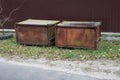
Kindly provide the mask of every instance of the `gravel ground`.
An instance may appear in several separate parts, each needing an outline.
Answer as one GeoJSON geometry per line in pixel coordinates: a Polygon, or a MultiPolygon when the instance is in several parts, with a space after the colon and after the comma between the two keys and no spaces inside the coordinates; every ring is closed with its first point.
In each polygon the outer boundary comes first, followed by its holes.
{"type": "Polygon", "coordinates": [[[35,60],[31,59],[25,60],[17,59],[9,60],[1,58],[0,59],[2,61],[7,61],[9,63],[21,65],[27,66],[31,66],[45,69],[59,71],[63,71],[69,73],[75,74],[86,75],[88,76],[97,78],[101,79],[114,80],[120,80],[120,61],[118,60],[103,60],[87,61],[66,61],[68,60],[64,61],[60,60],[51,61],[44,59],[39,59],[35,60]]]}

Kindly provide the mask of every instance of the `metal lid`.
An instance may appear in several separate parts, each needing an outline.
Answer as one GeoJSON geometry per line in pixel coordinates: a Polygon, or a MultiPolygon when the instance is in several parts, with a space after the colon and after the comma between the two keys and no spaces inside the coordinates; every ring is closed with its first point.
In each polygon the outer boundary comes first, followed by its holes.
{"type": "Polygon", "coordinates": [[[63,27],[96,27],[100,26],[101,22],[94,22],[90,21],[92,22],[82,21],[63,21],[62,23],[58,24],[58,26],[63,27]]]}
{"type": "Polygon", "coordinates": [[[55,20],[41,20],[31,19],[27,19],[27,20],[20,22],[17,23],[17,25],[42,25],[46,26],[49,25],[53,25],[59,23],[59,21],[55,20]]]}

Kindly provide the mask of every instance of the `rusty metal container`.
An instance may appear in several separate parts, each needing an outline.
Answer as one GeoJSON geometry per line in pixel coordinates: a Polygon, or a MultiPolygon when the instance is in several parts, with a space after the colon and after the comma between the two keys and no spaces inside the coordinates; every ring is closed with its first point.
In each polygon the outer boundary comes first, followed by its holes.
{"type": "Polygon", "coordinates": [[[59,23],[59,21],[55,20],[39,20],[31,19],[27,19],[27,20],[20,22],[16,23],[15,28],[16,34],[16,38],[17,42],[21,44],[34,45],[50,45],[54,43],[55,41],[55,25],[59,23]]]}
{"type": "Polygon", "coordinates": [[[99,22],[87,22],[71,21],[63,21],[63,22],[57,25],[56,29],[56,33],[54,34],[56,34],[55,38],[56,36],[55,44],[56,42],[56,46],[61,47],[76,48],[86,48],[95,49],[97,48],[97,44],[100,38],[100,27],[99,27],[101,23],[99,22]]]}

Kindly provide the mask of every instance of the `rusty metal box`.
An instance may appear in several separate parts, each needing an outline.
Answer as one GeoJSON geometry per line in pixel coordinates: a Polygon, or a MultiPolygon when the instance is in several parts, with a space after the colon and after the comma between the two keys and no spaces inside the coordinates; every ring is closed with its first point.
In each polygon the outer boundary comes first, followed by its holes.
{"type": "Polygon", "coordinates": [[[55,40],[55,25],[60,22],[56,20],[39,20],[31,19],[27,19],[27,20],[20,22],[16,23],[15,27],[16,35],[17,42],[22,44],[33,45],[50,45],[54,43],[55,42],[54,38],[55,40]]]}
{"type": "Polygon", "coordinates": [[[56,30],[55,36],[56,40],[55,39],[56,46],[61,47],[76,48],[86,48],[95,49],[97,48],[97,44],[100,38],[100,27],[99,27],[101,23],[99,22],[88,22],[72,21],[63,21],[63,22],[57,25],[56,30]]]}

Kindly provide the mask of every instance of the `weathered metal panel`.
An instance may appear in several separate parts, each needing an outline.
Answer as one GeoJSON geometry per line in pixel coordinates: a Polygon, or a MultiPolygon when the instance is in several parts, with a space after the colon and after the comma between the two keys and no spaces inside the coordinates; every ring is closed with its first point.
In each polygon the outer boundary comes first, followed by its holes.
{"type": "Polygon", "coordinates": [[[72,28],[69,28],[67,31],[67,38],[68,46],[69,46],[73,47],[72,46],[77,47],[90,48],[88,47],[93,48],[96,46],[94,46],[95,42],[95,33],[94,29],[78,29],[74,28],[76,29],[72,28]]]}
{"type": "Polygon", "coordinates": [[[32,27],[28,26],[30,27],[17,26],[16,29],[16,33],[17,41],[18,43],[29,44],[38,44],[36,45],[40,44],[43,45],[47,45],[48,43],[48,37],[47,32],[47,28],[41,27],[32,27]]]}
{"type": "Polygon", "coordinates": [[[65,28],[58,27],[60,28],[56,27],[56,35],[55,33],[56,36],[55,37],[56,45],[62,46],[66,46],[67,44],[67,39],[66,41],[67,37],[66,30],[65,28]]]}
{"type": "MultiPolygon", "coordinates": [[[[92,22],[86,22],[88,23],[86,24],[85,25],[86,21],[85,23],[83,22],[77,22],[77,24],[80,23],[78,24],[80,25],[75,25],[75,22],[73,26],[73,23],[71,21],[67,21],[67,22],[62,22],[64,23],[58,24],[58,26],[56,28],[56,46],[61,47],[65,47],[80,48],[90,48],[94,49],[97,48],[97,44],[99,40],[100,36],[99,27],[100,24],[96,25],[91,25],[92,22]],[[88,24],[90,25],[87,26],[87,24],[88,24]],[[72,25],[70,25],[71,22],[72,25]],[[69,24],[66,24],[68,23],[69,22],[69,24]]],[[[94,23],[92,24],[94,24],[98,23],[96,22],[94,23]]]]}

